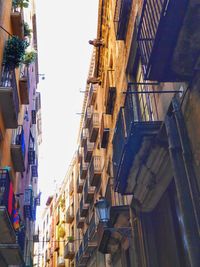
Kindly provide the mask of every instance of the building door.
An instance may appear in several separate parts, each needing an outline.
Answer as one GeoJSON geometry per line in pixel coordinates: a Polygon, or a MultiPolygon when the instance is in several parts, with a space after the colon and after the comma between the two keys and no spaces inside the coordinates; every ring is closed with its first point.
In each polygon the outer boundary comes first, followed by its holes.
{"type": "Polygon", "coordinates": [[[181,228],[181,215],[179,211],[176,194],[175,186],[173,182],[172,182],[168,189],[162,197],[158,204],[155,208],[151,213],[145,213],[141,214],[142,226],[144,239],[145,253],[147,265],[149,267],[189,267],[186,255],[186,247],[184,243],[184,234],[181,228]]]}

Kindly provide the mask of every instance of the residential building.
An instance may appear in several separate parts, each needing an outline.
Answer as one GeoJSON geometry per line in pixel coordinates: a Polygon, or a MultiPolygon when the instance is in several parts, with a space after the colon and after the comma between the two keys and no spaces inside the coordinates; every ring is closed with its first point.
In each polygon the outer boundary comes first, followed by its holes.
{"type": "Polygon", "coordinates": [[[36,18],[34,0],[29,1],[29,6],[26,8],[21,8],[13,1],[9,0],[0,2],[0,71],[1,75],[0,94],[0,189],[1,187],[0,201],[0,266],[32,266],[33,256],[33,236],[35,232],[36,208],[40,203],[40,194],[38,191],[38,161],[37,122],[36,117],[37,113],[35,104],[40,95],[37,91],[38,77],[38,65],[35,50],[37,46],[36,18]]]}
{"type": "Polygon", "coordinates": [[[199,58],[200,54],[199,4],[195,1],[163,1],[147,0],[143,1],[121,0],[99,0],[97,35],[90,43],[95,46],[88,77],[81,121],[77,156],[74,162],[74,204],[76,215],[73,223],[75,256],[69,258],[71,266],[81,267],[108,266],[135,267],[200,266],[200,221],[199,192],[200,188],[199,169],[199,124],[199,106],[200,101],[199,86],[199,58]],[[110,221],[105,225],[100,221],[95,210],[100,199],[106,199],[110,206],[110,221]]]}

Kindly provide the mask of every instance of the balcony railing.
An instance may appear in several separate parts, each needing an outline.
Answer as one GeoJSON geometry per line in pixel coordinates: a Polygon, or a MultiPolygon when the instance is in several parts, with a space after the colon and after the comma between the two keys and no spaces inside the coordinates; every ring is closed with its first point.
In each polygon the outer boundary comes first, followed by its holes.
{"type": "Polygon", "coordinates": [[[23,68],[21,70],[21,76],[19,80],[19,86],[20,96],[21,104],[23,104],[28,105],[29,103],[29,78],[28,67],[23,66],[23,68]]]}
{"type": "Polygon", "coordinates": [[[86,254],[84,250],[84,246],[83,242],[82,242],[79,247],[79,249],[76,256],[76,266],[80,266],[81,267],[86,266],[87,262],[89,258],[89,254],[87,252],[86,254]]]}
{"type": "Polygon", "coordinates": [[[14,218],[13,214],[16,212],[15,207],[15,198],[9,170],[7,168],[3,169],[0,169],[0,243],[9,245],[6,249],[1,249],[1,258],[5,259],[4,266],[16,265],[19,266],[23,265],[23,257],[22,253],[24,248],[24,231],[22,230],[16,234],[14,228],[14,218]]]}
{"type": "Polygon", "coordinates": [[[124,148],[126,140],[125,132],[124,117],[124,109],[120,107],[120,111],[119,111],[117,120],[114,134],[113,139],[113,167],[114,177],[117,177],[118,169],[120,165],[121,160],[123,153],[124,148]]]}
{"type": "Polygon", "coordinates": [[[28,153],[28,161],[29,165],[34,165],[35,163],[35,159],[36,157],[34,148],[30,147],[29,146],[28,153]]]}
{"type": "Polygon", "coordinates": [[[156,102],[154,97],[147,93],[148,92],[148,87],[143,85],[139,85],[136,87],[129,87],[128,92],[126,96],[125,105],[120,110],[116,124],[115,132],[113,138],[113,167],[115,182],[115,190],[123,194],[130,194],[132,189],[127,184],[129,177],[129,171],[133,168],[134,160],[137,154],[140,150],[140,148],[145,148],[141,145],[151,144],[152,140],[156,137],[161,126],[161,122],[157,120],[156,109],[156,102]],[[137,93],[131,94],[131,92],[141,92],[137,93]],[[143,141],[148,139],[148,143],[143,141]],[[146,93],[140,93],[144,90],[146,93]]]}
{"type": "Polygon", "coordinates": [[[109,87],[108,89],[108,93],[106,107],[106,114],[112,115],[114,110],[114,108],[116,97],[116,87],[109,87]]]}
{"type": "Polygon", "coordinates": [[[2,112],[5,125],[6,128],[17,128],[18,124],[19,103],[19,102],[16,79],[15,75],[15,71],[16,70],[3,67],[2,71],[0,87],[0,107],[2,112]]]}
{"type": "Polygon", "coordinates": [[[96,156],[95,154],[92,158],[89,168],[89,177],[91,186],[97,186],[99,184],[101,177],[102,171],[101,160],[101,156],[96,156]]]}
{"type": "Polygon", "coordinates": [[[85,125],[84,124],[85,128],[86,128],[90,127],[89,126],[90,121],[92,117],[93,111],[93,106],[90,106],[86,108],[85,119],[84,121],[85,125]]]}
{"type": "Polygon", "coordinates": [[[74,218],[74,210],[73,206],[69,206],[66,213],[66,223],[72,224],[71,223],[73,222],[74,218]]]}
{"type": "Polygon", "coordinates": [[[130,12],[131,10],[132,0],[116,0],[115,12],[114,19],[115,32],[116,36],[116,40],[125,40],[127,29],[128,24],[129,20],[130,12]]]}
{"type": "Polygon", "coordinates": [[[84,252],[86,253],[90,253],[95,250],[97,246],[97,242],[96,240],[92,240],[89,235],[89,227],[84,235],[83,241],[84,247],[84,252]]]}
{"type": "Polygon", "coordinates": [[[14,167],[15,171],[20,172],[24,172],[25,168],[24,160],[25,156],[25,142],[23,126],[21,125],[17,127],[19,128],[13,130],[12,140],[11,147],[11,154],[14,167]]]}
{"type": "Polygon", "coordinates": [[[78,163],[81,163],[83,154],[83,150],[82,147],[79,147],[77,151],[77,159],[78,163]]]}
{"type": "Polygon", "coordinates": [[[85,179],[88,171],[88,165],[89,165],[86,161],[85,163],[83,159],[80,164],[80,179],[85,179]]]}
{"type": "Polygon", "coordinates": [[[90,105],[94,105],[97,95],[97,91],[99,86],[98,84],[91,84],[89,92],[89,103],[90,105]]]}
{"type": "Polygon", "coordinates": [[[92,142],[96,142],[98,135],[100,124],[99,113],[94,113],[93,112],[92,117],[90,121],[89,128],[89,141],[92,142]]]}
{"type": "Polygon", "coordinates": [[[11,19],[12,25],[13,35],[17,36],[21,39],[25,38],[24,37],[24,22],[23,9],[19,8],[12,8],[11,15],[11,19]]]}
{"type": "Polygon", "coordinates": [[[74,191],[74,183],[72,182],[74,182],[72,178],[69,185],[69,194],[72,195],[74,191]]]}
{"type": "Polygon", "coordinates": [[[84,203],[90,204],[93,200],[94,199],[95,189],[96,189],[95,187],[90,185],[88,180],[86,180],[84,187],[84,203]]]}
{"type": "Polygon", "coordinates": [[[64,258],[66,259],[73,260],[75,255],[74,243],[73,242],[69,242],[65,245],[64,252],[64,258]]]}
{"type": "Polygon", "coordinates": [[[83,228],[85,219],[84,218],[80,216],[80,211],[78,208],[76,216],[76,225],[78,229],[83,228]]]}
{"type": "Polygon", "coordinates": [[[81,148],[82,146],[83,148],[86,142],[88,137],[89,137],[89,133],[87,128],[82,128],[81,136],[80,141],[81,148]]]}
{"type": "Polygon", "coordinates": [[[82,193],[83,188],[84,180],[80,179],[80,177],[78,174],[77,179],[77,193],[82,193]]]}
{"type": "Polygon", "coordinates": [[[85,162],[90,162],[92,155],[94,147],[94,143],[92,143],[87,140],[87,141],[84,146],[84,158],[85,162]]]}
{"type": "MultiPolygon", "coordinates": [[[[192,60],[187,60],[187,58],[191,56],[197,47],[196,48],[188,46],[184,46],[183,42],[185,42],[186,38],[181,39],[182,45],[179,44],[178,48],[180,57],[182,53],[181,62],[179,57],[175,60],[174,54],[176,46],[183,36],[187,34],[185,30],[181,37],[180,31],[184,24],[184,18],[188,11],[188,19],[186,24],[191,25],[191,21],[195,24],[196,15],[193,8],[189,9],[190,1],[154,0],[144,0],[143,7],[138,32],[138,41],[144,69],[144,75],[146,80],[169,81],[173,82],[179,80],[187,80],[187,74],[179,75],[175,73],[175,70],[182,68],[182,71],[187,70],[191,73],[193,71],[191,66],[190,71],[187,64],[183,66],[185,62],[190,64],[192,60]],[[183,47],[186,51],[182,50],[183,47]],[[181,67],[185,67],[185,69],[181,67]]],[[[192,36],[187,36],[187,40],[191,38],[192,41],[192,36]]]]}
{"type": "Polygon", "coordinates": [[[108,143],[109,139],[111,123],[111,115],[105,114],[103,114],[102,117],[101,121],[100,134],[101,148],[107,148],[108,143]]]}
{"type": "Polygon", "coordinates": [[[89,205],[85,203],[84,202],[83,195],[80,201],[80,216],[82,217],[86,217],[88,213],[89,207],[89,205]]]}

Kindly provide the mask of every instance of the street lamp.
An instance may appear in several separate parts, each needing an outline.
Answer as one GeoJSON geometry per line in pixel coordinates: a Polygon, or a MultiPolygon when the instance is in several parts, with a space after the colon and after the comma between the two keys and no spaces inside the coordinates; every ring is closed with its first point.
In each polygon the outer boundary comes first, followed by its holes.
{"type": "Polygon", "coordinates": [[[106,198],[105,197],[101,197],[95,204],[95,205],[97,216],[100,222],[101,223],[105,226],[108,226],[108,223],[110,219],[110,205],[106,198]]]}
{"type": "Polygon", "coordinates": [[[130,238],[131,236],[131,227],[126,227],[128,226],[122,227],[109,227],[110,217],[110,209],[111,209],[110,205],[108,201],[105,197],[101,197],[95,204],[96,212],[98,218],[101,225],[102,223],[104,230],[108,230],[111,233],[117,232],[121,234],[122,237],[130,238]]]}

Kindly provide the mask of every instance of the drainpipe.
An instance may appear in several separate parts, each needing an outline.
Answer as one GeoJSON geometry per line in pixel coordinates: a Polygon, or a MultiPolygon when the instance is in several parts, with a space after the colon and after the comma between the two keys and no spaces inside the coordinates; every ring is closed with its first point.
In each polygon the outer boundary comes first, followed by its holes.
{"type": "Polygon", "coordinates": [[[172,103],[173,109],[173,113],[176,121],[177,127],[178,132],[182,149],[182,154],[184,162],[186,173],[190,191],[190,194],[192,199],[193,207],[197,224],[199,233],[200,235],[200,196],[196,177],[193,166],[193,160],[192,153],[186,127],[183,115],[181,111],[180,103],[179,102],[177,98],[173,98],[172,103]]]}
{"type": "Polygon", "coordinates": [[[166,130],[168,138],[169,146],[169,150],[170,158],[173,170],[174,177],[177,193],[177,197],[180,210],[181,214],[182,224],[180,224],[181,229],[184,236],[184,242],[186,246],[187,250],[188,258],[191,267],[200,267],[200,255],[199,251],[200,247],[200,240],[198,232],[196,223],[194,210],[189,188],[186,171],[184,165],[184,161],[182,155],[182,150],[180,141],[177,126],[173,114],[171,117],[167,116],[165,120],[166,130]]]}

